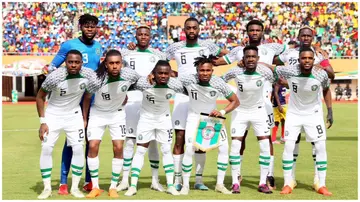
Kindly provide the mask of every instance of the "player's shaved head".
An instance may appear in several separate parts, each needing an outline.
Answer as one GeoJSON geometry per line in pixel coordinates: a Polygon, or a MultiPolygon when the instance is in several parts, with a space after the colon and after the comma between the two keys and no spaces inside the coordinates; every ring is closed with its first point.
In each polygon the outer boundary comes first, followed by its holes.
{"type": "Polygon", "coordinates": [[[171,67],[168,61],[164,60],[159,60],[155,66],[152,72],[154,76],[154,79],[157,85],[164,85],[168,83],[170,76],[171,71],[171,67]]]}

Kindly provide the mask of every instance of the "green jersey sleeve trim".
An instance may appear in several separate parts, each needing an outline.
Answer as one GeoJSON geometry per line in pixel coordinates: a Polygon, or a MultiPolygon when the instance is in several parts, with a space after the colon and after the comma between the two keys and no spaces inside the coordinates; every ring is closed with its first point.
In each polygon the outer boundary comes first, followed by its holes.
{"type": "Polygon", "coordinates": [[[231,92],[226,98],[227,99],[229,99],[234,93],[235,92],[231,92]]]}
{"type": "Polygon", "coordinates": [[[46,93],[50,92],[41,87],[40,89],[46,93]]]}
{"type": "Polygon", "coordinates": [[[280,56],[276,56],[279,60],[281,64],[279,65],[284,65],[284,63],[281,59],[280,56]]]}
{"type": "Polygon", "coordinates": [[[227,64],[231,64],[230,60],[226,54],[225,56],[222,57],[225,59],[225,60],[227,64]]]}
{"type": "Polygon", "coordinates": [[[221,52],[221,49],[220,47],[216,54],[217,57],[221,52]]]}

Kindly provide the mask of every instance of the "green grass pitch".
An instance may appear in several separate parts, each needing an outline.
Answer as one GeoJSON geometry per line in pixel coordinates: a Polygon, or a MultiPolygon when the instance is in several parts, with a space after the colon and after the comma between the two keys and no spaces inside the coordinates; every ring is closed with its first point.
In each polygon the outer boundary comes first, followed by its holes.
{"type": "MultiPolygon", "coordinates": [[[[327,131],[327,147],[328,159],[327,186],[334,196],[324,197],[314,192],[311,188],[314,170],[310,143],[306,143],[303,136],[300,148],[300,152],[297,162],[297,179],[298,185],[291,195],[280,195],[280,190],[283,185],[283,176],[281,160],[284,145],[274,145],[275,155],[275,176],[277,189],[270,195],[261,194],[257,192],[259,177],[259,166],[258,161],[259,147],[252,130],[248,136],[242,169],[243,181],[240,195],[223,195],[214,191],[216,180],[217,169],[216,165],[217,159],[217,150],[208,152],[204,174],[204,183],[209,186],[210,190],[206,192],[191,190],[189,195],[175,197],[165,193],[161,193],[150,190],[151,180],[151,173],[149,163],[146,155],[144,166],[140,175],[137,195],[133,197],[125,197],[123,192],[119,192],[120,200],[130,200],[135,199],[140,200],[153,199],[151,200],[192,199],[233,199],[237,200],[248,199],[256,200],[267,199],[271,200],[278,199],[312,199],[316,200],[329,199],[357,199],[358,193],[358,171],[357,104],[333,104],[335,122],[333,127],[327,131]]],[[[39,124],[35,105],[3,105],[3,146],[3,160],[2,199],[37,199],[43,188],[39,167],[39,158],[41,146],[37,131],[39,124]]],[[[100,187],[106,191],[98,199],[109,199],[107,191],[110,183],[111,171],[112,147],[108,130],[103,139],[99,156],[101,162],[99,172],[100,187]]],[[[65,135],[63,134],[59,139],[54,149],[53,156],[52,187],[54,195],[49,199],[75,199],[71,196],[61,196],[57,194],[59,183],[61,152],[64,143],[65,135]]],[[[226,187],[231,187],[231,169],[228,165],[225,183],[226,187]]],[[[164,169],[159,167],[160,182],[164,185],[166,183],[164,169]]],[[[189,186],[193,187],[194,179],[194,168],[189,186]]],[[[228,115],[226,127],[230,127],[230,116],[228,115]]],[[[83,174],[81,186],[83,182],[85,174],[83,174]]]]}

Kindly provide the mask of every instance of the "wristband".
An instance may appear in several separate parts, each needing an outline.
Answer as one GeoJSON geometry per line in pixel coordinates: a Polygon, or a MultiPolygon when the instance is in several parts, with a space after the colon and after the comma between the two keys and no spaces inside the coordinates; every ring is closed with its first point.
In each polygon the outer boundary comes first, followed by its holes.
{"type": "Polygon", "coordinates": [[[222,115],[223,117],[226,113],[226,111],[225,110],[221,110],[219,111],[222,115]]]}
{"type": "Polygon", "coordinates": [[[44,117],[40,117],[40,124],[46,124],[46,118],[44,117]]]}

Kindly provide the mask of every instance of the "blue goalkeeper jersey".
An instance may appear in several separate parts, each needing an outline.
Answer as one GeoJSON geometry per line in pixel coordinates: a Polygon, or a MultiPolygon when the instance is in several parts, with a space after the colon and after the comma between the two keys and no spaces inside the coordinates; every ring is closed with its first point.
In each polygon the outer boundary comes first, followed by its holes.
{"type": "Polygon", "coordinates": [[[82,54],[83,62],[83,66],[91,69],[96,70],[100,64],[100,59],[102,55],[101,51],[101,47],[100,43],[94,40],[92,45],[87,45],[85,44],[78,38],[70,40],[64,42],[61,46],[59,51],[53,59],[50,65],[51,70],[53,66],[54,67],[58,68],[64,62],[66,58],[66,54],[71,50],[74,49],[80,51],[82,54]]]}

